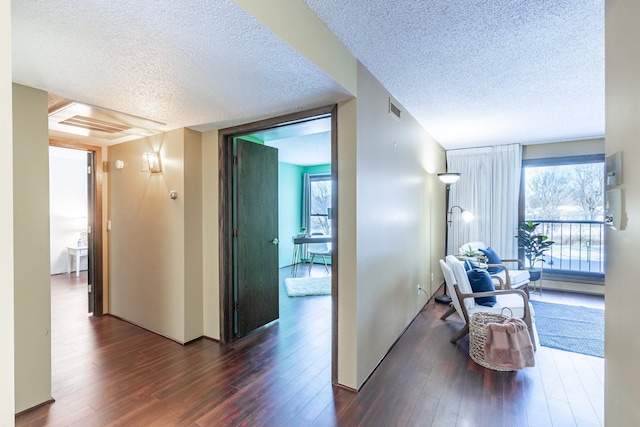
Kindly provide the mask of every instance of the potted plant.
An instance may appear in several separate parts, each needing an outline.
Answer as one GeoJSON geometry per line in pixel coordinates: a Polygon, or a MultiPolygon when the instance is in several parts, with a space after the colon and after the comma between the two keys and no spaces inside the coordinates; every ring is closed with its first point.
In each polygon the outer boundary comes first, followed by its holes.
{"type": "Polygon", "coordinates": [[[529,268],[531,275],[531,280],[534,281],[540,279],[541,265],[538,269],[535,264],[547,262],[544,258],[546,252],[555,242],[548,239],[548,236],[538,232],[536,230],[540,223],[535,223],[532,221],[523,221],[518,228],[518,234],[516,237],[518,240],[518,247],[523,250],[525,258],[529,261],[529,268]]]}

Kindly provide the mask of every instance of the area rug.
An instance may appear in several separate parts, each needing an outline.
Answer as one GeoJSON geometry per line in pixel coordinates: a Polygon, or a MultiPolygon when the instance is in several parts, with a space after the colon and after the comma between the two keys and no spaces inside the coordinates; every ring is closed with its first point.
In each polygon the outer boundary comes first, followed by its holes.
{"type": "Polygon", "coordinates": [[[553,348],[599,357],[604,357],[604,310],[579,306],[574,306],[530,300],[534,308],[535,314],[535,321],[541,345],[553,348]]]}
{"type": "Polygon", "coordinates": [[[324,276],[321,277],[285,278],[285,284],[286,292],[289,297],[294,297],[318,295],[331,295],[331,276],[324,276]]]}

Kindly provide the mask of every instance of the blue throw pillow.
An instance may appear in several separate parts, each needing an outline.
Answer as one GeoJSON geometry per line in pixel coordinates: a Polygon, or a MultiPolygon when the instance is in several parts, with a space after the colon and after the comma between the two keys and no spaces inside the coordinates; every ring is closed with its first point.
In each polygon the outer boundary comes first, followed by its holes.
{"type": "MultiPolygon", "coordinates": [[[[473,292],[482,292],[495,291],[494,283],[487,270],[477,268],[466,272],[473,292]]],[[[477,304],[485,306],[492,307],[496,304],[497,300],[495,296],[487,296],[485,297],[476,297],[475,300],[477,304]]]]}
{"type": "Polygon", "coordinates": [[[467,272],[475,268],[479,268],[478,264],[468,259],[464,261],[464,265],[465,269],[467,272]]]}
{"type": "MultiPolygon", "coordinates": [[[[502,260],[498,255],[490,246],[485,249],[479,249],[487,258],[487,264],[502,264],[502,260]]],[[[501,267],[490,267],[487,269],[490,274],[496,274],[505,270],[501,267]]]]}

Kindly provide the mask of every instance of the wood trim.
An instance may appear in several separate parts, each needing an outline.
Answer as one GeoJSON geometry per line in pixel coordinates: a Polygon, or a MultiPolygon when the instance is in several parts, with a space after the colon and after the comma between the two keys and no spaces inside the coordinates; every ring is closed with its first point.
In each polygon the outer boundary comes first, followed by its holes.
{"type": "Polygon", "coordinates": [[[49,145],[63,148],[67,148],[93,152],[94,156],[93,174],[94,190],[94,210],[93,223],[94,225],[92,230],[94,242],[94,287],[93,291],[94,297],[94,316],[102,316],[104,313],[104,286],[103,233],[103,218],[102,214],[103,186],[102,147],[73,141],[54,138],[49,138],[49,145]]]}
{"type": "Polygon", "coordinates": [[[338,129],[337,123],[338,117],[338,110],[337,105],[334,105],[331,111],[331,159],[332,193],[331,208],[332,214],[331,222],[332,232],[332,253],[331,257],[332,269],[332,280],[331,284],[332,304],[332,328],[331,381],[332,385],[338,385],[338,314],[338,306],[339,296],[338,287],[339,265],[339,251],[338,238],[339,234],[338,219],[339,208],[338,203],[338,129]]]}
{"type": "Polygon", "coordinates": [[[232,189],[231,184],[233,153],[231,137],[219,131],[218,151],[219,159],[219,244],[220,286],[219,290],[220,306],[220,343],[230,342],[233,337],[233,313],[232,306],[233,302],[232,287],[233,274],[232,255],[232,218],[231,214],[232,200],[232,189]]]}
{"type": "Polygon", "coordinates": [[[15,414],[15,418],[19,417],[23,415],[31,412],[41,408],[45,406],[47,406],[55,402],[55,398],[51,398],[47,400],[32,407],[26,409],[15,414]]]}

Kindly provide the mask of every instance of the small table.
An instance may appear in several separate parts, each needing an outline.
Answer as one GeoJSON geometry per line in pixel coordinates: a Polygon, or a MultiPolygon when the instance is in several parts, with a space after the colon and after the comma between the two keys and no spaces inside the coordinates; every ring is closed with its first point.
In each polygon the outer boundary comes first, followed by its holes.
{"type": "Polygon", "coordinates": [[[72,258],[75,258],[76,277],[79,277],[80,267],[80,261],[82,256],[88,256],[88,246],[81,246],[79,247],[67,247],[68,256],[67,263],[68,269],[68,273],[72,272],[71,271],[71,262],[72,258]]]}
{"type": "Polygon", "coordinates": [[[293,277],[296,277],[297,271],[297,264],[301,261],[302,249],[302,245],[310,243],[328,243],[332,242],[332,236],[322,235],[313,235],[309,236],[293,236],[292,240],[294,245],[291,269],[291,273],[293,277]]]}

